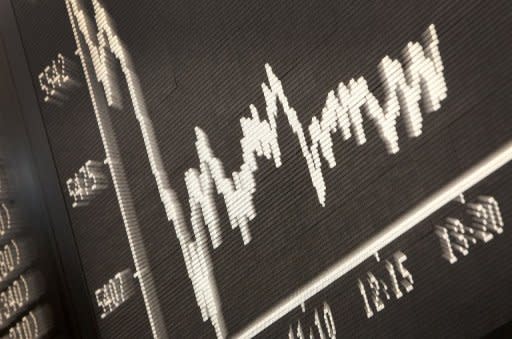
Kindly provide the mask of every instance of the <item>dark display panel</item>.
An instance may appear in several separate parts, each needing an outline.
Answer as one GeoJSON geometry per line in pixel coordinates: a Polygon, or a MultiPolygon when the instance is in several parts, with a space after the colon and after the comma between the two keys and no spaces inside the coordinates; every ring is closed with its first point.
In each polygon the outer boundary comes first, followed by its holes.
{"type": "Polygon", "coordinates": [[[35,101],[35,95],[26,66],[10,5],[7,1],[0,1],[0,142],[1,146],[0,153],[0,337],[8,339],[56,338],[69,337],[69,330],[73,326],[69,314],[63,311],[63,305],[68,302],[67,290],[61,279],[60,258],[56,258],[55,244],[51,241],[54,230],[49,226],[49,218],[39,182],[39,174],[35,169],[30,142],[27,133],[28,127],[23,118],[23,112],[26,112],[31,98],[35,101]]]}
{"type": "Polygon", "coordinates": [[[508,223],[512,218],[511,188],[512,126],[510,83],[512,76],[510,41],[512,7],[508,1],[413,1],[390,4],[385,2],[199,1],[21,1],[13,3],[45,126],[94,311],[102,337],[169,337],[184,338],[258,335],[262,337],[401,337],[461,337],[482,335],[510,320],[512,272],[508,223]]]}

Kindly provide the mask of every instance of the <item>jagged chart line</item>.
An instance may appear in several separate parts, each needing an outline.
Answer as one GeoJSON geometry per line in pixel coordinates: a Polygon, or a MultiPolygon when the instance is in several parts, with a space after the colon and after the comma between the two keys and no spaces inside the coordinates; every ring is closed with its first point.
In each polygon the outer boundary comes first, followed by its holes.
{"type": "Polygon", "coordinates": [[[314,116],[308,129],[312,143],[308,145],[306,135],[294,109],[290,105],[279,80],[267,63],[265,67],[270,87],[263,83],[262,90],[264,94],[268,119],[262,121],[254,105],[250,105],[251,118],[242,118],[240,122],[243,134],[241,141],[244,162],[238,172],[233,172],[232,179],[226,177],[221,162],[214,155],[206,135],[200,128],[196,127],[197,149],[201,165],[200,170],[190,169],[185,175],[193,219],[198,219],[201,215],[208,227],[214,248],[220,245],[220,228],[213,194],[214,190],[224,198],[232,227],[240,229],[245,244],[249,243],[251,239],[247,223],[255,217],[253,195],[256,190],[254,174],[257,170],[257,157],[273,158],[276,167],[282,166],[276,122],[279,102],[292,130],[297,137],[320,203],[325,206],[326,188],[322,170],[321,155],[332,169],[337,164],[334,156],[332,134],[341,131],[343,140],[347,140],[354,134],[358,145],[364,144],[366,140],[363,124],[362,107],[366,110],[370,119],[374,122],[381,138],[384,142],[389,153],[395,153],[399,151],[396,123],[401,109],[408,133],[412,137],[418,137],[422,132],[422,117],[419,105],[422,95],[428,112],[434,111],[440,108],[440,103],[446,96],[446,85],[444,80],[442,64],[438,49],[438,40],[433,24],[425,33],[426,54],[419,43],[409,43],[404,54],[408,64],[405,73],[399,61],[385,57],[379,65],[387,97],[386,103],[383,108],[368,88],[366,81],[363,77],[350,81],[348,87],[340,82],[337,91],[329,91],[320,119],[314,116]],[[422,93],[421,85],[426,87],[422,93]]]}
{"type": "MultiPolygon", "coordinates": [[[[441,101],[446,98],[446,87],[435,28],[432,24],[424,34],[426,53],[419,43],[409,43],[405,51],[406,69],[397,61],[385,56],[380,65],[381,76],[387,96],[383,109],[369,90],[365,79],[351,80],[348,87],[340,82],[337,93],[330,91],[320,119],[314,117],[309,127],[311,146],[307,144],[305,133],[295,111],[289,104],[280,81],[267,64],[266,69],[269,85],[262,84],[268,119],[262,121],[254,105],[250,106],[252,118],[241,118],[243,137],[241,141],[244,162],[239,172],[233,172],[232,179],[226,178],[221,161],[214,156],[206,135],[201,129],[196,128],[197,141],[196,145],[200,162],[200,170],[192,169],[186,172],[186,181],[191,209],[191,219],[194,230],[203,228],[203,219],[209,230],[213,247],[217,248],[221,243],[221,234],[213,193],[223,194],[232,228],[239,227],[245,244],[251,240],[248,224],[256,215],[253,204],[253,195],[256,191],[254,174],[257,170],[257,157],[273,158],[276,167],[281,166],[280,150],[278,145],[276,120],[279,102],[286,117],[298,140],[321,205],[325,206],[325,184],[321,167],[321,155],[332,169],[336,164],[333,152],[332,134],[340,130],[343,140],[348,140],[354,133],[357,144],[361,145],[366,142],[361,108],[365,108],[370,118],[376,125],[389,153],[399,152],[396,122],[401,110],[409,136],[416,137],[422,133],[422,117],[419,105],[420,98],[424,102],[428,112],[439,109],[441,101]]],[[[207,294],[211,285],[211,267],[206,267],[203,275],[200,270],[192,272],[191,279],[194,285],[199,306],[208,312],[207,294]]],[[[199,254],[192,252],[192,259],[199,263],[191,266],[201,267],[199,254]]],[[[210,317],[214,326],[217,321],[210,317]]]]}
{"type": "Polygon", "coordinates": [[[409,43],[404,51],[405,69],[400,62],[386,57],[382,59],[379,68],[386,95],[385,103],[381,106],[369,89],[363,77],[350,81],[348,86],[340,83],[336,91],[329,92],[320,118],[313,117],[308,129],[311,142],[308,146],[306,135],[294,109],[289,105],[280,81],[269,65],[265,66],[269,84],[262,84],[268,120],[261,120],[254,105],[250,106],[251,117],[240,119],[243,136],[241,143],[244,161],[238,172],[233,172],[231,179],[225,176],[222,163],[214,156],[206,135],[200,128],[196,128],[196,145],[200,162],[200,169],[190,169],[185,174],[191,212],[192,235],[188,230],[183,211],[175,193],[171,188],[163,164],[152,123],[146,108],[139,82],[126,48],[118,37],[108,14],[98,0],[92,0],[97,31],[78,0],[67,0],[68,11],[86,75],[91,71],[103,86],[103,107],[98,109],[100,90],[88,83],[103,142],[140,282],[154,337],[166,337],[165,328],[139,230],[134,209],[112,126],[106,112],[106,105],[121,108],[119,86],[114,72],[110,69],[114,59],[118,60],[127,85],[135,114],[140,126],[149,161],[168,220],[173,223],[183,254],[186,266],[203,319],[211,321],[217,336],[222,339],[227,333],[217,289],[210,255],[208,251],[208,238],[204,223],[208,230],[213,247],[217,248],[222,242],[219,220],[214,201],[215,192],[223,196],[232,228],[239,228],[245,245],[252,240],[247,223],[257,215],[253,205],[253,195],[256,191],[254,174],[257,170],[257,156],[273,159],[276,167],[281,166],[280,150],[278,145],[276,120],[279,102],[294,133],[297,137],[320,203],[325,206],[326,190],[322,169],[322,157],[332,169],[335,165],[332,135],[340,130],[344,141],[354,136],[358,146],[366,142],[362,110],[373,122],[389,153],[399,152],[396,124],[398,117],[402,114],[409,137],[418,137],[422,132],[422,116],[420,100],[429,112],[438,110],[447,93],[435,27],[431,24],[424,35],[424,48],[418,43],[409,43]],[[82,52],[80,32],[88,49],[89,58],[82,52]]]}

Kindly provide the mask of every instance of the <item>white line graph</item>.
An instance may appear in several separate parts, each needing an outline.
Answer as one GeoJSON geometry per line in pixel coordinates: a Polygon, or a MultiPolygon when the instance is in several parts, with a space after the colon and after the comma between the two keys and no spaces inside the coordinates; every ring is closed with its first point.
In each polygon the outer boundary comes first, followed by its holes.
{"type": "Polygon", "coordinates": [[[109,106],[121,107],[117,78],[110,68],[114,58],[118,60],[127,85],[135,114],[139,122],[150,165],[169,221],[173,223],[203,319],[211,321],[219,338],[227,336],[208,246],[208,240],[203,222],[207,225],[214,249],[221,244],[221,235],[212,195],[215,190],[224,197],[232,228],[240,228],[245,245],[251,240],[248,224],[256,215],[252,202],[255,190],[254,173],[257,169],[256,157],[273,158],[277,168],[281,163],[276,126],[277,104],[280,103],[292,129],[297,136],[321,205],[325,205],[325,185],[322,172],[320,155],[326,160],[331,168],[336,165],[332,148],[332,135],[340,129],[344,141],[354,135],[359,146],[366,142],[363,121],[362,108],[374,123],[389,153],[399,152],[396,124],[398,116],[402,112],[410,137],[418,137],[422,132],[422,116],[419,105],[420,98],[429,112],[439,109],[441,101],[446,98],[446,87],[435,28],[432,24],[424,34],[425,49],[418,43],[409,43],[404,53],[406,67],[396,60],[385,57],[380,64],[380,72],[386,92],[386,102],[382,107],[370,91],[363,77],[350,81],[348,87],[341,82],[336,90],[329,93],[320,119],[314,117],[308,130],[312,144],[308,145],[305,132],[287,98],[280,82],[270,66],[266,64],[269,86],[262,84],[268,120],[260,120],[257,109],[251,104],[251,118],[241,118],[244,137],[241,141],[244,162],[239,172],[234,172],[231,178],[226,177],[221,161],[214,157],[205,133],[196,127],[198,153],[201,163],[200,171],[192,169],[185,174],[191,209],[192,235],[188,230],[179,201],[170,186],[139,82],[128,52],[114,29],[111,18],[98,0],[92,0],[96,28],[78,0],[68,0],[66,3],[88,84],[124,221],[154,337],[161,337],[165,330],[132,201],[113,130],[107,111],[109,106]],[[89,80],[92,73],[103,87],[103,91],[89,80]],[[85,46],[88,54],[84,55],[85,46]]]}
{"type": "MultiPolygon", "coordinates": [[[[239,171],[234,171],[230,177],[226,175],[222,161],[216,157],[205,132],[196,126],[196,146],[200,164],[199,169],[189,169],[185,175],[195,241],[181,243],[184,259],[189,261],[189,276],[193,284],[197,302],[202,312],[204,321],[211,319],[219,338],[224,336],[218,325],[224,322],[221,312],[221,302],[217,296],[217,289],[204,228],[206,224],[214,250],[222,244],[222,233],[214,195],[220,195],[224,200],[231,227],[240,229],[243,241],[247,245],[252,239],[248,223],[257,216],[253,201],[256,190],[255,173],[258,169],[257,158],[262,157],[274,161],[276,169],[282,165],[281,153],[278,143],[277,115],[283,114],[296,137],[321,206],[326,206],[326,189],[322,167],[322,157],[332,169],[336,166],[333,148],[333,135],[339,131],[344,142],[353,136],[359,146],[367,142],[363,124],[365,119],[371,120],[376,126],[379,136],[384,143],[388,152],[392,154],[399,152],[398,137],[396,123],[401,113],[410,138],[421,136],[423,119],[420,107],[420,99],[425,105],[427,113],[438,110],[447,93],[437,34],[434,25],[430,25],[423,35],[423,46],[417,42],[409,42],[404,50],[404,64],[385,56],[379,66],[381,78],[385,91],[385,101],[382,106],[369,89],[365,78],[352,79],[347,86],[341,82],[336,89],[329,92],[319,118],[314,115],[308,128],[302,126],[294,109],[289,103],[281,82],[269,65],[265,65],[268,82],[261,85],[265,100],[267,120],[261,119],[258,111],[254,105],[250,105],[251,117],[239,119],[243,135],[241,142],[243,161],[239,171]],[[310,144],[305,130],[309,131],[310,144]]],[[[150,155],[160,154],[154,149],[148,149],[150,155]]],[[[180,226],[176,230],[186,230],[180,226]]]]}
{"type": "Polygon", "coordinates": [[[420,99],[425,103],[427,113],[438,110],[447,94],[442,62],[438,47],[439,43],[434,25],[430,25],[424,34],[424,48],[418,43],[409,42],[404,51],[404,66],[398,61],[385,56],[378,67],[386,94],[385,102],[382,106],[369,89],[365,78],[351,79],[347,86],[341,81],[336,89],[329,92],[319,117],[314,116],[307,128],[300,123],[296,111],[289,103],[281,82],[269,65],[265,65],[268,82],[261,85],[266,105],[266,119],[262,120],[256,106],[250,105],[251,116],[239,119],[243,135],[240,141],[244,160],[239,171],[233,172],[231,177],[225,175],[223,163],[215,156],[206,134],[196,126],[196,145],[200,163],[200,170],[190,169],[185,174],[191,210],[191,222],[196,223],[203,219],[208,228],[213,246],[217,248],[222,241],[218,215],[214,200],[216,194],[223,196],[232,228],[239,228],[245,245],[250,242],[251,238],[248,222],[256,217],[253,200],[256,187],[254,174],[258,171],[257,158],[262,157],[273,161],[277,169],[282,164],[276,119],[279,114],[286,116],[289,125],[296,136],[312,182],[321,205],[326,206],[326,188],[322,166],[322,157],[331,169],[336,166],[334,151],[333,135],[340,132],[343,142],[354,136],[358,145],[364,145],[367,139],[363,124],[364,120],[372,120],[389,154],[400,152],[396,123],[401,114],[410,137],[419,137],[422,133],[423,118],[420,108],[420,99]]]}
{"type": "MultiPolygon", "coordinates": [[[[398,117],[402,115],[409,137],[421,136],[423,119],[419,101],[426,105],[426,113],[438,110],[447,93],[435,26],[431,25],[425,32],[422,44],[410,41],[404,51],[404,64],[385,56],[378,67],[385,92],[385,102],[381,105],[370,91],[363,76],[338,85],[337,89],[329,92],[320,116],[313,117],[307,129],[302,126],[283,89],[281,82],[269,65],[265,65],[269,85],[262,83],[262,90],[265,98],[267,118],[262,120],[255,106],[250,104],[250,117],[239,119],[243,135],[241,141],[243,162],[238,171],[226,177],[222,162],[215,157],[205,132],[196,126],[196,145],[200,164],[199,169],[190,169],[185,174],[191,212],[192,234],[189,230],[182,207],[169,183],[150,116],[129,53],[118,36],[108,14],[98,0],[93,0],[94,22],[83,9],[80,0],[66,0],[67,7],[96,115],[123,218],[154,338],[167,337],[166,330],[155,289],[117,144],[108,113],[108,106],[121,107],[117,78],[110,69],[113,58],[119,62],[142,134],[149,161],[168,220],[172,223],[180,244],[188,273],[204,321],[210,320],[219,339],[228,336],[215,280],[208,241],[216,248],[222,244],[222,233],[215,204],[215,194],[223,195],[232,229],[239,228],[244,244],[248,244],[252,238],[248,223],[257,216],[252,201],[256,188],[254,175],[257,170],[257,158],[262,157],[274,161],[276,168],[281,167],[281,161],[276,120],[279,104],[297,138],[320,204],[325,207],[326,191],[322,167],[323,160],[333,169],[336,165],[333,150],[333,135],[339,131],[344,142],[353,136],[359,146],[367,142],[363,124],[365,118],[373,122],[389,154],[398,153],[399,147],[396,126],[398,117]],[[93,73],[103,87],[91,83],[89,78],[93,73]]],[[[496,163],[503,160],[503,155],[499,155],[497,160],[492,160],[460,178],[432,197],[378,234],[362,244],[353,252],[311,282],[264,314],[235,336],[244,338],[255,335],[343,275],[437,209],[464,191],[459,186],[473,185],[482,174],[499,168],[496,163]]]]}

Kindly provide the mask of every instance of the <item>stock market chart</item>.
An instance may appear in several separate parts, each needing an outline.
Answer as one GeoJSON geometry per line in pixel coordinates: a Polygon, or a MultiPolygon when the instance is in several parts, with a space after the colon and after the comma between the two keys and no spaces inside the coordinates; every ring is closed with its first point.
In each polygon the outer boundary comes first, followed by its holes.
{"type": "Polygon", "coordinates": [[[74,239],[99,334],[103,338],[315,338],[479,337],[512,320],[512,232],[512,163],[512,6],[510,1],[235,1],[19,0],[12,3],[39,108],[74,239]]]}

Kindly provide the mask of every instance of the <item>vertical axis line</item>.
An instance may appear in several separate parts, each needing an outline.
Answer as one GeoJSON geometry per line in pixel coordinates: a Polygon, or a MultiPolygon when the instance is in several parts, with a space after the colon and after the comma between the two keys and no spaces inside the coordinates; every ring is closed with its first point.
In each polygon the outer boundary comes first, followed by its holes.
{"type": "Polygon", "coordinates": [[[107,160],[125,228],[138,278],[153,337],[157,339],[168,337],[162,312],[159,303],[155,284],[151,273],[149,264],[132,197],[122,162],[112,123],[108,113],[109,109],[100,89],[93,84],[91,76],[92,62],[85,57],[83,46],[83,39],[79,34],[77,20],[74,14],[76,9],[70,0],[66,0],[66,5],[82,65],[98,125],[107,160]]]}

